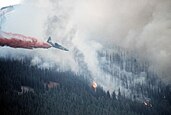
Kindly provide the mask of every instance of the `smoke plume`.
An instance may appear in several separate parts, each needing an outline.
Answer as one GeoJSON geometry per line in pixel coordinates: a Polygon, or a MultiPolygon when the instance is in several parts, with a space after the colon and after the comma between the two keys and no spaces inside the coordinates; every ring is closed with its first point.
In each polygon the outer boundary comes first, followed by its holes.
{"type": "MultiPolygon", "coordinates": [[[[45,41],[50,35],[54,41],[62,44],[71,50],[67,53],[52,48],[47,50],[37,49],[32,51],[26,50],[33,56],[32,64],[38,64],[47,67],[54,67],[54,65],[59,65],[59,69],[63,71],[72,69],[71,70],[77,73],[79,71],[80,65],[76,60],[75,53],[77,48],[83,57],[82,63],[85,63],[93,78],[99,84],[107,90],[114,90],[118,88],[116,79],[116,84],[110,83],[110,75],[101,70],[97,54],[97,52],[109,46],[118,46],[127,50],[132,51],[141,58],[149,61],[154,69],[163,73],[167,77],[161,78],[165,81],[171,80],[169,77],[171,74],[171,45],[170,47],[171,41],[170,37],[171,35],[171,0],[98,0],[35,0],[25,0],[20,6],[16,8],[14,12],[6,17],[6,21],[2,28],[3,31],[19,33],[21,34],[38,37],[45,41]]],[[[9,53],[0,54],[3,56],[10,53],[19,56],[23,56],[23,50],[12,50],[9,48],[1,48],[0,52],[5,51],[9,53]]]]}

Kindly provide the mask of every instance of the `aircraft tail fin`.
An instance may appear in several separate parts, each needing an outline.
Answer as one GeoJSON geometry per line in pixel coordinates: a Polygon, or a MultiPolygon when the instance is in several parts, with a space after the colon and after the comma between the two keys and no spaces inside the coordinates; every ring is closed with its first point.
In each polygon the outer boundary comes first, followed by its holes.
{"type": "Polygon", "coordinates": [[[47,41],[49,43],[51,41],[51,37],[49,37],[47,41]]]}

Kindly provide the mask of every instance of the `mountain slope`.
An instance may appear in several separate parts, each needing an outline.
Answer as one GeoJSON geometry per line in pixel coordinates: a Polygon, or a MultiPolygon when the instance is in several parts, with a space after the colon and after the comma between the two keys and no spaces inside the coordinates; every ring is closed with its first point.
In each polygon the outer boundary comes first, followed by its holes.
{"type": "MultiPolygon", "coordinates": [[[[111,95],[107,92],[103,91],[103,89],[99,87],[94,91],[90,86],[90,82],[83,77],[78,76],[71,72],[57,72],[53,70],[41,69],[34,66],[30,66],[30,62],[29,59],[22,62],[13,60],[0,59],[0,91],[1,89],[0,96],[0,113],[3,114],[24,115],[22,114],[29,115],[54,115],[58,114],[63,115],[88,115],[86,114],[93,115],[123,115],[127,114],[128,115],[153,115],[151,114],[160,115],[169,115],[171,112],[171,106],[169,103],[169,98],[170,94],[168,86],[166,90],[163,86],[162,93],[158,91],[154,98],[154,92],[150,89],[151,93],[149,94],[151,97],[150,103],[148,101],[146,106],[143,102],[132,100],[127,98],[118,90],[119,94],[116,96],[115,92],[111,95]],[[30,91],[20,94],[21,90],[21,86],[26,86],[34,89],[34,92],[30,91]],[[51,81],[59,84],[53,88],[48,88],[46,84],[51,81]],[[166,97],[161,97],[164,95],[166,97]]],[[[141,88],[144,89],[144,87],[141,88]]]]}

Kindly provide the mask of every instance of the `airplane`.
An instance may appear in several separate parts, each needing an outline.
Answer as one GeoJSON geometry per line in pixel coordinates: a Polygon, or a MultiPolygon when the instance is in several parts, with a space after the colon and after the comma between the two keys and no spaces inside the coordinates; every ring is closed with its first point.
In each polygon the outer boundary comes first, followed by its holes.
{"type": "Polygon", "coordinates": [[[68,49],[58,44],[59,43],[54,43],[51,41],[51,37],[49,37],[47,41],[47,43],[49,43],[52,47],[60,49],[66,51],[70,51],[68,49]]]}
{"type": "Polygon", "coordinates": [[[12,9],[10,10],[14,9],[14,6],[12,5],[8,6],[6,6],[1,8],[0,10],[8,9],[12,9]]]}
{"type": "Polygon", "coordinates": [[[7,6],[0,8],[0,15],[3,15],[14,10],[14,7],[18,5],[9,5],[11,6],[7,6]]]}

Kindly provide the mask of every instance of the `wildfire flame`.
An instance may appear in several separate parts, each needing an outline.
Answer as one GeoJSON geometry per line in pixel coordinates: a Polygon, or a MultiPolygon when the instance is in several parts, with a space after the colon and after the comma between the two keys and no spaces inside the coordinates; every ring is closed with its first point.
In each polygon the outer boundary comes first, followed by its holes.
{"type": "Polygon", "coordinates": [[[94,80],[92,83],[92,87],[96,92],[97,84],[94,80]]]}

